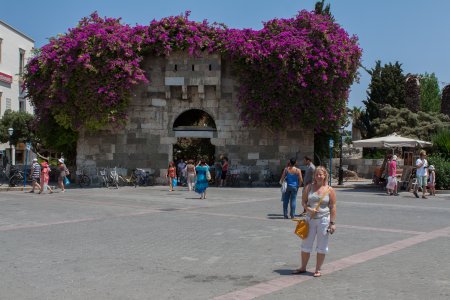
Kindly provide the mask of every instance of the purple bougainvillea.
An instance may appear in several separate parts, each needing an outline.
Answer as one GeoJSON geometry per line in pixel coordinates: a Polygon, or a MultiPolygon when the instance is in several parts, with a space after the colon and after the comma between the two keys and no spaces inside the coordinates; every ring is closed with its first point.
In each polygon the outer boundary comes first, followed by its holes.
{"type": "Polygon", "coordinates": [[[84,127],[91,129],[99,129],[108,124],[119,124],[125,120],[127,107],[131,96],[130,92],[133,86],[140,82],[147,82],[140,64],[142,58],[139,51],[146,32],[139,27],[132,27],[120,24],[120,20],[111,18],[101,18],[95,13],[88,18],[82,19],[77,27],[70,29],[68,33],[51,39],[49,43],[41,48],[27,65],[25,75],[25,86],[35,108],[37,119],[44,122],[51,114],[62,127],[77,129],[84,127]]]}
{"type": "Polygon", "coordinates": [[[76,28],[70,29],[68,33],[53,39],[38,51],[36,56],[26,66],[25,85],[35,107],[38,119],[44,120],[51,115],[61,125],[76,130],[80,128],[98,129],[110,124],[124,124],[133,86],[141,82],[148,82],[140,65],[144,53],[168,57],[173,51],[186,51],[193,56],[203,51],[220,53],[232,60],[236,77],[240,86],[238,103],[244,123],[253,126],[266,126],[274,129],[297,124],[313,128],[317,131],[332,130],[344,115],[349,89],[355,78],[361,55],[356,37],[351,37],[338,25],[325,16],[302,10],[296,17],[289,19],[275,19],[264,23],[264,28],[258,31],[249,29],[241,30],[212,25],[206,21],[196,22],[189,20],[189,11],[184,15],[154,20],[147,26],[130,26],[120,24],[120,19],[101,18],[95,13],[88,18],[82,19],[76,28]]]}

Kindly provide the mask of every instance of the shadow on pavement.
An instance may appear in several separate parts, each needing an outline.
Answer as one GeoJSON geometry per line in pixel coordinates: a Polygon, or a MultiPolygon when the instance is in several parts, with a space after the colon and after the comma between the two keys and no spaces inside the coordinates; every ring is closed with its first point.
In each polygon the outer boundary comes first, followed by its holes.
{"type": "Polygon", "coordinates": [[[267,217],[270,219],[284,219],[284,218],[283,214],[267,214],[267,217]]]}
{"type": "Polygon", "coordinates": [[[285,276],[287,275],[292,276],[296,276],[300,275],[305,276],[311,276],[315,273],[311,272],[307,271],[307,272],[299,274],[292,274],[292,271],[296,270],[294,269],[278,269],[273,271],[273,272],[278,273],[280,275],[285,276]]]}

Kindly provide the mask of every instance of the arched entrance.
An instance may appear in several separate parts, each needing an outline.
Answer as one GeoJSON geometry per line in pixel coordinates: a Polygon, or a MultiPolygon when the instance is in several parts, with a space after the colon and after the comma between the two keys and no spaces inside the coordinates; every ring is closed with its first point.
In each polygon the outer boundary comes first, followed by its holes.
{"type": "Polygon", "coordinates": [[[180,114],[174,122],[173,129],[177,138],[177,143],[173,145],[173,157],[175,161],[181,158],[184,160],[192,159],[197,161],[202,158],[206,159],[208,163],[213,163],[215,155],[215,146],[212,144],[210,139],[216,136],[216,126],[213,118],[205,111],[198,109],[191,109],[180,114]]]}

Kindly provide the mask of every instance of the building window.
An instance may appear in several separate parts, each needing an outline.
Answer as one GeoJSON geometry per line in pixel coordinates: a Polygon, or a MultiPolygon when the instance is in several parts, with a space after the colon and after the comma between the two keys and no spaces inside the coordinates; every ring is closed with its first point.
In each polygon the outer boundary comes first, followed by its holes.
{"type": "Polygon", "coordinates": [[[6,103],[5,110],[9,110],[7,109],[11,110],[11,99],[10,98],[6,98],[6,103]]]}
{"type": "Polygon", "coordinates": [[[26,110],[26,103],[25,99],[21,98],[19,98],[19,111],[21,112],[25,112],[26,110]]]}
{"type": "Polygon", "coordinates": [[[22,77],[24,69],[25,63],[25,50],[21,49],[19,49],[19,73],[20,77],[22,77]]]}
{"type": "Polygon", "coordinates": [[[0,64],[2,60],[2,43],[3,39],[1,37],[0,40],[0,64]]]}

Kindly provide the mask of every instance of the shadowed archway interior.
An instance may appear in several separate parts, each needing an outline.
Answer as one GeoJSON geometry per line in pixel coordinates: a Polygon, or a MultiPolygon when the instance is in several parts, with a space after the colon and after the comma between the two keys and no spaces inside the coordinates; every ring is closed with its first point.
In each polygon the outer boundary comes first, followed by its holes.
{"type": "Polygon", "coordinates": [[[177,142],[173,147],[173,157],[175,161],[180,159],[187,160],[192,159],[196,161],[202,158],[206,160],[208,164],[214,162],[215,150],[215,146],[211,142],[207,134],[203,138],[201,132],[207,132],[216,131],[216,125],[213,118],[205,111],[198,109],[191,109],[178,116],[174,123],[173,128],[178,134],[177,142]]]}
{"type": "Polygon", "coordinates": [[[186,111],[179,115],[175,121],[173,126],[174,130],[178,128],[187,127],[196,127],[216,129],[216,125],[212,117],[206,112],[202,110],[198,109],[192,109],[187,111],[186,111]]]}

